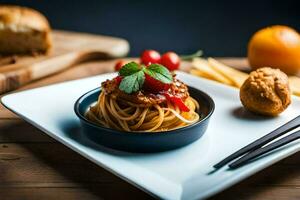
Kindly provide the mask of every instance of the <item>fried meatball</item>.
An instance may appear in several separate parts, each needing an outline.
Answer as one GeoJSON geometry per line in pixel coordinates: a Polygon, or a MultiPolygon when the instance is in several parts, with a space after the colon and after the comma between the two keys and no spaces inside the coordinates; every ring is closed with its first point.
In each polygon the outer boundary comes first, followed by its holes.
{"type": "Polygon", "coordinates": [[[273,69],[268,67],[264,67],[251,72],[247,80],[245,81],[240,89],[240,99],[243,105],[246,109],[255,113],[270,116],[275,116],[279,114],[285,110],[289,106],[291,102],[291,94],[287,75],[278,69],[273,69]]]}

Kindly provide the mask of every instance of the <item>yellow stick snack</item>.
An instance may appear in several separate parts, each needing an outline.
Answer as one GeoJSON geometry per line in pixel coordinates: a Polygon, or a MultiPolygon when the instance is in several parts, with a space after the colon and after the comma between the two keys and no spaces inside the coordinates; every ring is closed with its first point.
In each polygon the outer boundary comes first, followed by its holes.
{"type": "Polygon", "coordinates": [[[212,58],[208,58],[208,62],[211,67],[216,71],[217,71],[228,79],[232,81],[236,87],[240,88],[246,79],[248,78],[248,74],[235,69],[225,65],[222,63],[212,58]]]}
{"type": "Polygon", "coordinates": [[[193,67],[200,71],[199,73],[201,74],[205,74],[204,76],[208,77],[212,77],[210,79],[223,83],[228,85],[235,86],[234,82],[229,79],[217,71],[212,68],[207,61],[207,60],[200,58],[194,58],[193,62],[192,63],[193,67]]]}

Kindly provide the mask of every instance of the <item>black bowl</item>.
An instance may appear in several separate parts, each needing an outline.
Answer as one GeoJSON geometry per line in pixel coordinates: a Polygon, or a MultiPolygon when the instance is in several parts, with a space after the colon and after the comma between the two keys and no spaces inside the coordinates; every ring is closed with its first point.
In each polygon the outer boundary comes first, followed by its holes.
{"type": "Polygon", "coordinates": [[[84,115],[90,105],[97,101],[101,89],[99,88],[92,90],[81,96],[76,102],[74,108],[76,114],[80,119],[82,126],[83,133],[90,139],[95,142],[104,146],[115,149],[132,152],[156,152],[169,150],[181,147],[189,144],[200,138],[206,130],[209,122],[209,119],[213,112],[215,107],[214,102],[210,96],[203,92],[189,86],[189,94],[198,101],[200,105],[199,116],[200,114],[200,121],[188,126],[169,131],[153,132],[132,132],[120,131],[98,125],[86,119],[84,115]]]}

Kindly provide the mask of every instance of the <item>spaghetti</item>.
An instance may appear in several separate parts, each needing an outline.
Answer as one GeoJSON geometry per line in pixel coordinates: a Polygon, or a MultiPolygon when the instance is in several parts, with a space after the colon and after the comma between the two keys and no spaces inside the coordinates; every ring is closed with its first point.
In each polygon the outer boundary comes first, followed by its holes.
{"type": "Polygon", "coordinates": [[[199,105],[196,100],[189,96],[185,99],[184,103],[190,111],[186,112],[181,111],[178,105],[177,105],[171,101],[165,100],[159,103],[154,104],[136,103],[108,94],[104,91],[102,91],[99,96],[97,103],[91,107],[86,114],[86,118],[95,123],[105,127],[125,131],[140,131],[147,132],[166,131],[175,129],[189,125],[199,121],[199,116],[197,112],[199,105]]]}

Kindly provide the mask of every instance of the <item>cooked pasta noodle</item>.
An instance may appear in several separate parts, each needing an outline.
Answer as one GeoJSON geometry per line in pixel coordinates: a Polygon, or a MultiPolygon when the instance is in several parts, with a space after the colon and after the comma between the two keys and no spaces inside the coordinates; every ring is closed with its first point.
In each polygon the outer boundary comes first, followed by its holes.
{"type": "Polygon", "coordinates": [[[189,108],[189,112],[181,112],[178,106],[168,101],[158,104],[137,104],[120,99],[116,99],[109,95],[106,95],[105,92],[101,92],[99,96],[98,100],[96,104],[90,107],[86,114],[87,119],[92,121],[105,127],[112,128],[119,130],[128,131],[141,131],[148,132],[165,131],[174,129],[186,126],[194,123],[200,120],[197,111],[199,109],[199,105],[196,100],[189,96],[185,101],[185,105],[189,108]]]}

